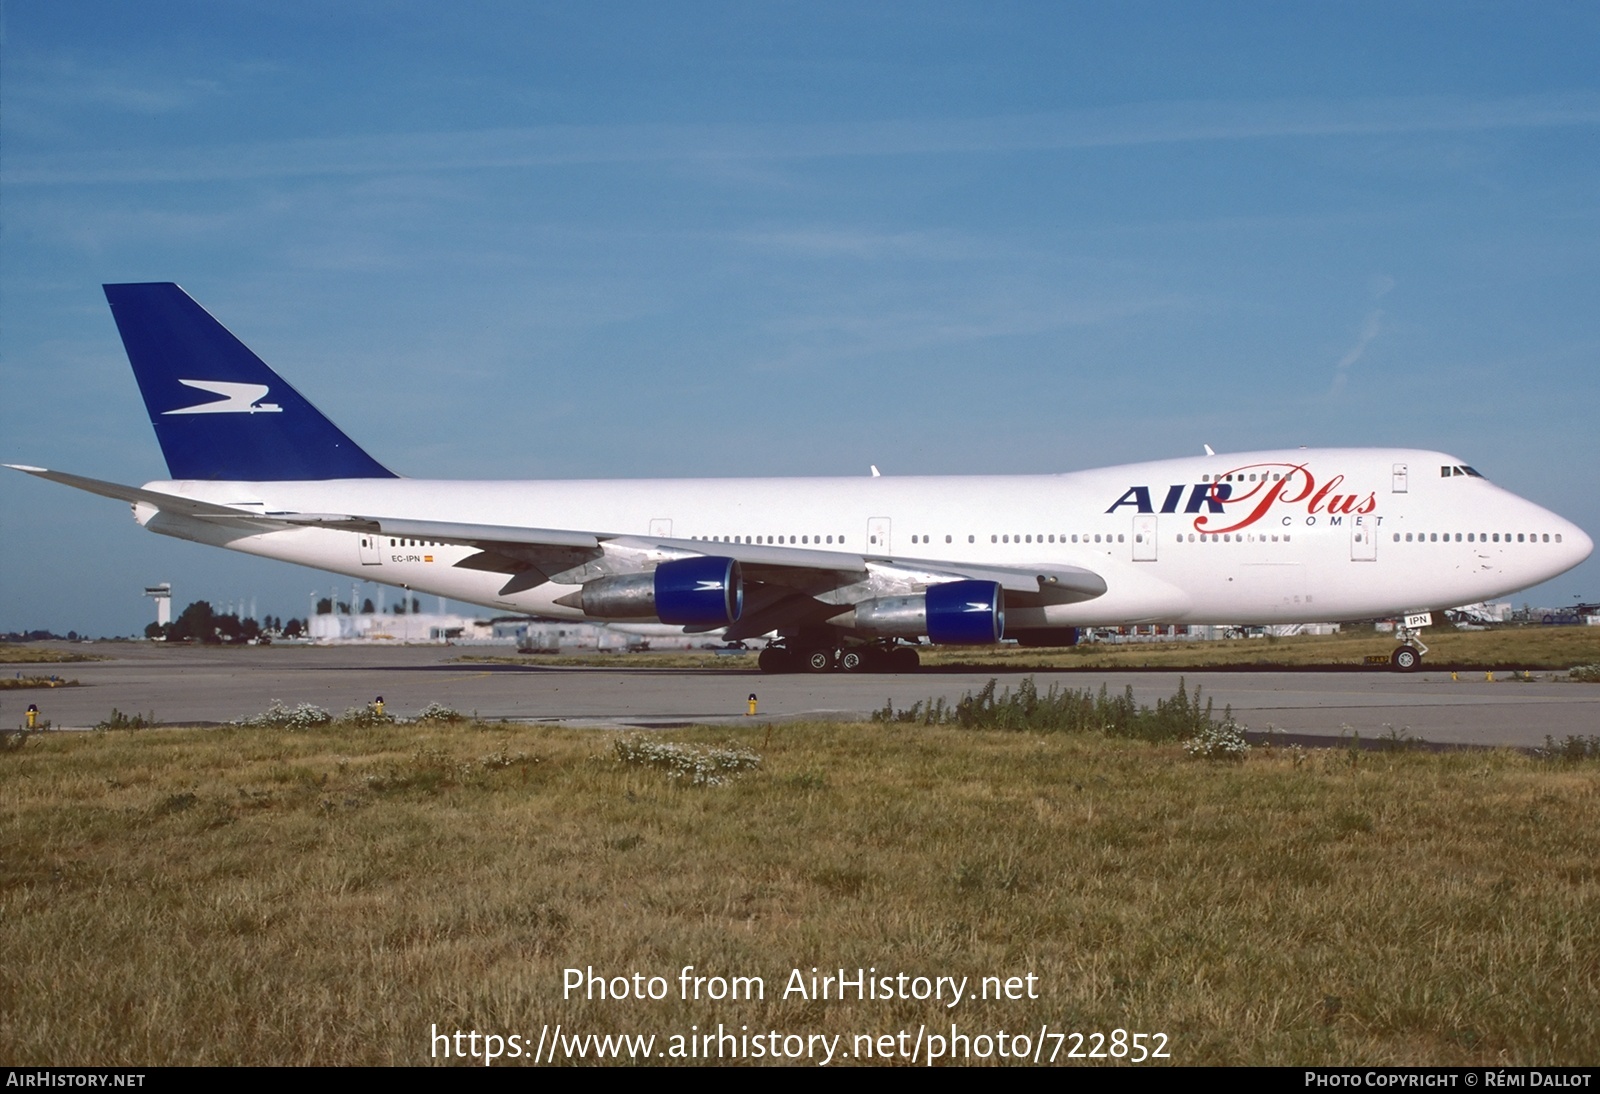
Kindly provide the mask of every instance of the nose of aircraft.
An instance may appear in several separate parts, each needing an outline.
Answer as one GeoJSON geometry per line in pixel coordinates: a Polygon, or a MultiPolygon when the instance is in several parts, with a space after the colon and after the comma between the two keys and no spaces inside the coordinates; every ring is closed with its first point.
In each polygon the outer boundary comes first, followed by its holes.
{"type": "Polygon", "coordinates": [[[1563,546],[1570,546],[1572,560],[1569,566],[1575,566],[1589,558],[1593,551],[1594,545],[1592,538],[1580,528],[1568,522],[1562,522],[1567,524],[1568,531],[1564,535],[1564,541],[1563,546]]]}
{"type": "Polygon", "coordinates": [[[1555,577],[1581,564],[1593,554],[1594,540],[1581,528],[1566,519],[1548,511],[1541,511],[1556,532],[1559,543],[1553,555],[1550,577],[1555,577]]]}

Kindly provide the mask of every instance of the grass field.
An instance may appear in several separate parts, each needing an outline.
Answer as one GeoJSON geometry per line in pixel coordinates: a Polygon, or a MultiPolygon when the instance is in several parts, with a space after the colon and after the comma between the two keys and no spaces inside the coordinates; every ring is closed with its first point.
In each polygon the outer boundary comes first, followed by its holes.
{"type": "Polygon", "coordinates": [[[537,1037],[544,1022],[574,1033],[687,1033],[690,1026],[846,1035],[928,1029],[1164,1032],[1175,1064],[1578,1064],[1600,1060],[1600,763],[1554,763],[1507,752],[1254,750],[1242,764],[1196,762],[1177,744],[893,723],[704,729],[647,738],[759,755],[759,767],[709,787],[619,759],[616,734],[493,724],[148,731],[33,735],[0,756],[0,1064],[428,1063],[431,1027],[537,1037]],[[1039,999],[961,1003],[782,999],[792,969],[962,976],[1036,976],[1039,999]],[[563,969],[592,967],[605,975],[662,975],[673,987],[662,1002],[563,999],[563,969]],[[763,977],[767,998],[758,1002],[680,1001],[676,976],[688,964],[704,975],[763,977]]]}
{"type": "Polygon", "coordinates": [[[104,656],[87,654],[51,646],[0,642],[0,664],[32,664],[88,662],[108,659],[104,656]]]}
{"type": "MultiPolygon", "coordinates": [[[[1361,628],[1332,635],[1209,641],[1083,645],[1061,649],[1025,649],[1018,646],[941,648],[921,651],[922,665],[931,668],[1008,672],[1123,669],[1190,670],[1241,668],[1359,667],[1368,655],[1387,657],[1396,644],[1392,637],[1361,628]]],[[[1509,627],[1485,631],[1427,630],[1424,635],[1430,651],[1425,660],[1425,668],[1565,671],[1579,665],[1600,663],[1600,627],[1509,627]]],[[[480,662],[692,668],[755,668],[755,654],[733,655],[667,651],[638,654],[524,655],[466,653],[457,660],[480,662]]]]}
{"type": "MultiPolygon", "coordinates": [[[[1336,634],[1159,644],[1086,645],[1060,650],[1027,650],[1008,646],[991,651],[959,650],[936,651],[923,659],[925,664],[1066,669],[1146,668],[1175,670],[1238,667],[1276,667],[1361,666],[1368,655],[1387,657],[1396,646],[1393,637],[1353,628],[1336,634]]],[[[1551,626],[1465,631],[1442,628],[1425,630],[1423,637],[1429,648],[1423,667],[1440,668],[1569,670],[1575,666],[1600,661],[1600,628],[1551,626]]]]}
{"type": "Polygon", "coordinates": [[[35,675],[24,676],[19,674],[11,677],[0,676],[0,690],[10,690],[44,688],[43,689],[80,686],[76,679],[35,675]]]}

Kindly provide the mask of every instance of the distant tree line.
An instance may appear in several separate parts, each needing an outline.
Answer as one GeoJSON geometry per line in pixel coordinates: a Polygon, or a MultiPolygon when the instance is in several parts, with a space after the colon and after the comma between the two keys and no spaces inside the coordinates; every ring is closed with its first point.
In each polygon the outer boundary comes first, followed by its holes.
{"type": "Polygon", "coordinates": [[[305,626],[301,620],[292,618],[285,622],[281,617],[267,616],[260,620],[249,618],[241,620],[237,614],[218,614],[206,600],[192,602],[168,626],[152,623],[144,629],[147,638],[171,641],[186,641],[210,644],[240,644],[274,637],[295,638],[304,634],[305,626]]]}

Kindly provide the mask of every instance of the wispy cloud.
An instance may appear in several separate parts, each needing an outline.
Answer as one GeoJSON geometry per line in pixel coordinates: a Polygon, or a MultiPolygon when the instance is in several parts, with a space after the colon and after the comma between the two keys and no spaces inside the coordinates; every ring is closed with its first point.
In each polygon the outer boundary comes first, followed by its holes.
{"type": "Polygon", "coordinates": [[[1334,101],[1174,102],[996,117],[823,124],[551,126],[454,132],[425,132],[260,142],[147,151],[12,155],[3,177],[10,186],[232,180],[284,177],[521,168],[628,162],[746,160],[946,154],[979,154],[1205,142],[1587,126],[1600,125],[1600,92],[1493,99],[1414,97],[1334,101]]]}
{"type": "Polygon", "coordinates": [[[945,308],[893,307],[862,299],[835,310],[797,315],[770,323],[768,329],[785,350],[751,365],[754,372],[778,373],[827,367],[883,357],[900,358],[909,353],[989,340],[1024,337],[1067,328],[1096,326],[1122,322],[1139,316],[1182,309],[1189,302],[1177,297],[1054,299],[1019,288],[976,299],[950,300],[945,308]]]}
{"type": "Polygon", "coordinates": [[[1329,395],[1335,398],[1341,394],[1346,386],[1351,369],[1359,362],[1369,345],[1379,336],[1384,312],[1377,305],[1395,286],[1394,278],[1381,274],[1373,282],[1373,306],[1364,319],[1356,342],[1336,363],[1329,395]]]}
{"type": "Polygon", "coordinates": [[[1004,252],[989,241],[963,237],[947,232],[882,232],[819,227],[745,233],[737,237],[739,241],[757,249],[806,258],[843,258],[870,261],[901,259],[967,261],[977,258],[992,258],[1004,252]]]}
{"type": "Polygon", "coordinates": [[[53,108],[82,106],[122,113],[151,115],[186,110],[223,92],[222,85],[213,79],[159,76],[85,65],[69,57],[43,57],[17,61],[8,81],[12,108],[22,103],[47,105],[53,108]]]}

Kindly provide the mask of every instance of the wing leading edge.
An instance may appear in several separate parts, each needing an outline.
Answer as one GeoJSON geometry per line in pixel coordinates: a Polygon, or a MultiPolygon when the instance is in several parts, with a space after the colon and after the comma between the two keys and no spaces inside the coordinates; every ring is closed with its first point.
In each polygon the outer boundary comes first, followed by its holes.
{"type": "Polygon", "coordinates": [[[1009,567],[797,547],[613,533],[422,520],[371,514],[264,511],[258,504],[234,506],[25,465],[7,465],[37,477],[188,520],[268,529],[303,527],[430,541],[476,549],[455,567],[506,576],[496,595],[505,599],[551,583],[576,588],[552,601],[601,621],[652,620],[681,624],[688,632],[722,630],[729,640],[828,626],[859,630],[867,637],[913,637],[939,630],[922,601],[930,589],[945,587],[940,597],[955,604],[955,612],[977,612],[975,597],[988,588],[996,635],[1003,629],[1003,606],[1030,607],[1077,603],[1105,595],[1108,585],[1097,572],[1074,566],[1009,567]],[[657,598],[714,598],[719,581],[728,585],[723,613],[674,608],[657,598]],[[706,567],[709,562],[727,563],[720,579],[706,567]],[[686,583],[684,591],[672,592],[673,582],[686,583]]]}
{"type": "Polygon", "coordinates": [[[642,575],[695,559],[727,559],[737,564],[743,591],[741,609],[733,618],[684,624],[689,631],[723,629],[730,640],[827,623],[856,627],[855,618],[840,619],[862,603],[923,595],[929,587],[967,582],[991,585],[1003,592],[1005,602],[1021,608],[1076,603],[1105,595],[1108,585],[1100,575],[1086,568],[1058,565],[1026,568],[971,564],[933,558],[910,558],[772,545],[413,520],[372,515],[271,514],[261,519],[370,532],[385,536],[412,537],[476,548],[478,553],[456,563],[458,567],[508,575],[498,595],[510,596],[550,582],[581,588],[554,601],[602,619],[618,617],[602,597],[584,597],[590,585],[642,575]]]}

